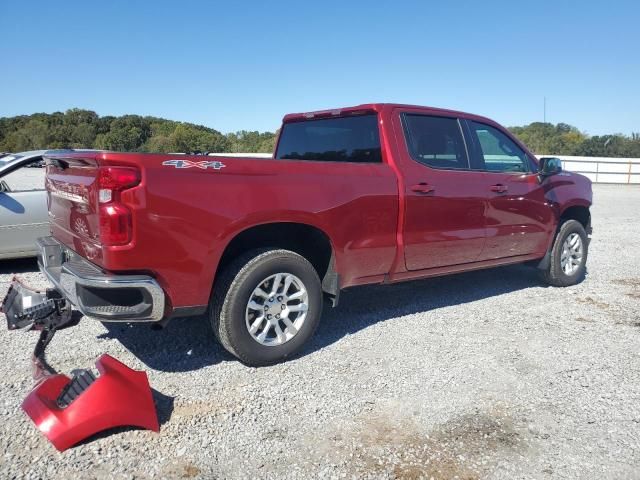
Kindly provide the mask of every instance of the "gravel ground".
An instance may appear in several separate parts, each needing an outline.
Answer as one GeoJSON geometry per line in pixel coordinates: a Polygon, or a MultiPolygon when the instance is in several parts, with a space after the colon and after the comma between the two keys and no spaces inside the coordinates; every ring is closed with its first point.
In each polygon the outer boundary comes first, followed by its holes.
{"type": "MultiPolygon", "coordinates": [[[[147,370],[163,424],[160,433],[128,429],[106,434],[58,454],[19,408],[31,385],[28,357],[38,334],[0,330],[0,478],[148,478],[152,477],[287,478],[321,477],[334,478],[640,478],[640,188],[596,185],[593,212],[595,234],[591,246],[588,277],[581,285],[565,289],[549,288],[539,282],[533,269],[515,266],[385,287],[366,287],[345,291],[339,309],[327,309],[316,337],[298,358],[270,368],[251,369],[234,360],[217,345],[204,318],[177,320],[160,332],[145,326],[108,325],[89,320],[58,334],[49,351],[50,362],[64,372],[90,366],[105,351],[134,368],[147,370]]],[[[0,295],[4,295],[14,271],[35,285],[45,285],[32,260],[0,262],[0,295]]]]}

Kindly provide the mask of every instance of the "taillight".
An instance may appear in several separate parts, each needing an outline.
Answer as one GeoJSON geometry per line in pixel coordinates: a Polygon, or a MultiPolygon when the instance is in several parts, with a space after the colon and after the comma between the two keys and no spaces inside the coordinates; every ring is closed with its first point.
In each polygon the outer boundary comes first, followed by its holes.
{"type": "Polygon", "coordinates": [[[107,203],[112,200],[114,196],[114,192],[119,192],[137,185],[140,181],[139,170],[127,167],[102,167],[99,171],[99,199],[100,203],[107,203]]]}
{"type": "Polygon", "coordinates": [[[132,238],[132,218],[131,211],[121,200],[121,192],[140,184],[140,173],[137,169],[128,167],[100,167],[98,177],[98,194],[100,225],[100,235],[101,243],[107,246],[124,245],[130,242],[132,238]]]}
{"type": "Polygon", "coordinates": [[[121,204],[113,203],[100,206],[100,237],[103,245],[123,245],[130,242],[132,229],[131,212],[127,207],[121,204]]]}

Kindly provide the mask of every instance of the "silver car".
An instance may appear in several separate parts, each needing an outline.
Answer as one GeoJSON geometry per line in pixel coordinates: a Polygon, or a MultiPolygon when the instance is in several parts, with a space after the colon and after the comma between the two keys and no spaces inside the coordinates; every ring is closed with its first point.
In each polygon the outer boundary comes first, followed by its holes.
{"type": "Polygon", "coordinates": [[[27,168],[27,166],[42,161],[46,150],[0,155],[0,259],[27,257],[35,256],[37,252],[35,244],[36,238],[49,235],[49,225],[46,196],[44,184],[44,168],[27,168]]]}

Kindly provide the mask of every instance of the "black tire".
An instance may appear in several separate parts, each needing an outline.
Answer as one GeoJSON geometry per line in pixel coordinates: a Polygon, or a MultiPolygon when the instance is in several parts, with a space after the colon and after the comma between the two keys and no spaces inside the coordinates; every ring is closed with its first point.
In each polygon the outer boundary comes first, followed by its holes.
{"type": "Polygon", "coordinates": [[[279,249],[262,249],[248,252],[235,260],[224,270],[215,283],[210,304],[210,319],[214,333],[224,348],[246,365],[255,367],[275,364],[292,356],[312,337],[319,323],[322,311],[322,297],[321,284],[316,270],[305,258],[291,251],[279,249]],[[308,296],[308,307],[306,319],[294,337],[280,345],[265,346],[254,339],[248,330],[245,317],[247,306],[254,289],[265,279],[278,273],[291,273],[300,279],[306,288],[308,296]]]}
{"type": "Polygon", "coordinates": [[[549,265],[546,269],[541,270],[541,279],[552,286],[563,287],[574,285],[580,282],[584,279],[586,271],[586,265],[588,254],[588,238],[585,230],[581,223],[575,220],[567,220],[560,226],[553,243],[549,265]],[[582,247],[583,251],[581,263],[578,268],[573,274],[569,275],[564,272],[561,265],[561,258],[564,243],[568,236],[574,233],[578,234],[582,242],[582,247]]]}

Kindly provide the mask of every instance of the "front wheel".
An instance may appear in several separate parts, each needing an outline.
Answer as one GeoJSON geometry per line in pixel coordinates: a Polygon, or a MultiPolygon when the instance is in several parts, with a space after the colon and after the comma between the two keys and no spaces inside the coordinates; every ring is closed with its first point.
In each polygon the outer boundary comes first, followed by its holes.
{"type": "Polygon", "coordinates": [[[287,250],[259,250],[246,253],[228,266],[216,282],[210,308],[212,325],[214,332],[225,349],[249,366],[264,366],[282,361],[297,352],[315,332],[320,319],[322,308],[321,284],[315,269],[304,257],[287,250]]]}
{"type": "Polygon", "coordinates": [[[582,224],[575,220],[568,220],[562,224],[557,234],[552,247],[549,265],[546,269],[541,271],[541,275],[543,280],[551,285],[561,287],[569,286],[577,284],[584,278],[586,271],[586,264],[588,252],[588,237],[582,224]]]}

